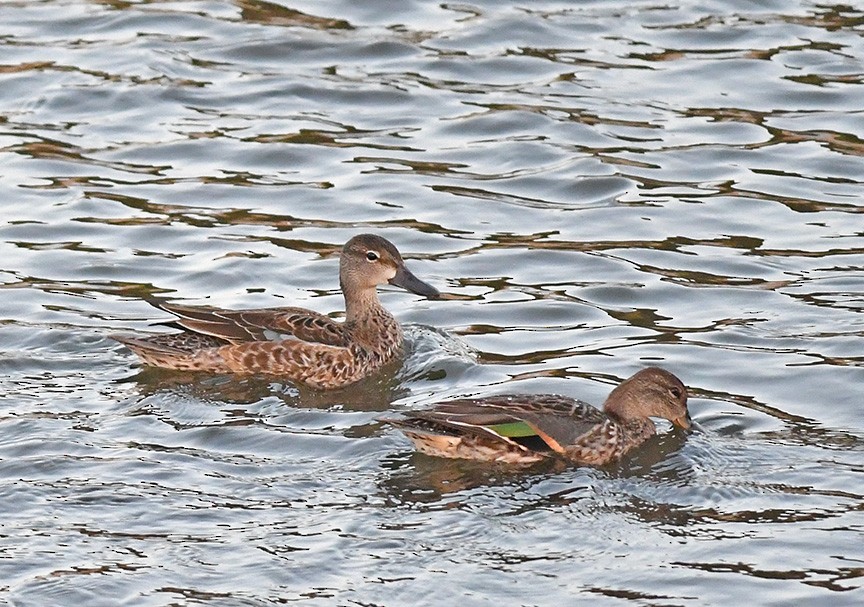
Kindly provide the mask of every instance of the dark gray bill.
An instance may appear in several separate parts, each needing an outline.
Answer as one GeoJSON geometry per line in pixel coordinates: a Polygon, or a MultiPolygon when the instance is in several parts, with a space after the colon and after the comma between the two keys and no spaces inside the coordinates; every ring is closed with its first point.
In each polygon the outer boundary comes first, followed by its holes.
{"type": "Polygon", "coordinates": [[[413,293],[432,299],[438,298],[440,294],[437,289],[419,279],[414,275],[403,265],[398,268],[396,274],[388,283],[405,289],[413,293]]]}

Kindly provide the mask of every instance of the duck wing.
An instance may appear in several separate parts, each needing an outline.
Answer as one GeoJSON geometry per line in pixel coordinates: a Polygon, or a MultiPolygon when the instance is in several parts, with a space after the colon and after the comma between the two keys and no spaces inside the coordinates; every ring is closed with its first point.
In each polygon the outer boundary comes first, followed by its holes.
{"type": "Polygon", "coordinates": [[[543,440],[552,450],[562,454],[566,446],[575,444],[579,438],[607,420],[606,414],[585,402],[556,395],[502,395],[479,399],[464,399],[441,403],[429,411],[412,412],[409,417],[460,429],[474,428],[475,432],[492,433],[508,440],[536,436],[543,440]]]}
{"type": "Polygon", "coordinates": [[[514,439],[503,435],[491,428],[438,416],[434,411],[418,411],[400,419],[386,419],[382,420],[402,430],[420,451],[435,456],[516,463],[534,463],[546,457],[545,453],[538,453],[514,439]]]}
{"type": "Polygon", "coordinates": [[[266,341],[278,341],[293,339],[332,346],[345,347],[349,342],[342,323],[337,322],[322,314],[302,308],[294,307],[230,310],[211,307],[188,306],[160,303],[158,307],[176,316],[175,324],[189,331],[221,339],[234,344],[247,342],[266,341]]]}

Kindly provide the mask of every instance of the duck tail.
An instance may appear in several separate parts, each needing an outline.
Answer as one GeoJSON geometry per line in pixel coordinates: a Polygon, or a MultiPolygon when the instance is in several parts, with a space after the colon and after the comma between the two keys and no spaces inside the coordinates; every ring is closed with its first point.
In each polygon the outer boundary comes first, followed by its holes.
{"type": "Polygon", "coordinates": [[[201,351],[226,345],[226,341],[208,336],[186,332],[177,334],[161,334],[146,336],[122,335],[115,334],[108,336],[124,345],[137,355],[146,364],[152,366],[182,370],[193,370],[201,368],[199,355],[201,351]]]}

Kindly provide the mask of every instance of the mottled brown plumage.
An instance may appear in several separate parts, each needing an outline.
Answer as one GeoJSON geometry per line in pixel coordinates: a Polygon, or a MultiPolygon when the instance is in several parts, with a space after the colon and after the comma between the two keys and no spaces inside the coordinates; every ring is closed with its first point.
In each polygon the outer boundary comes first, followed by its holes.
{"type": "Polygon", "coordinates": [[[435,456],[519,464],[531,464],[555,455],[580,464],[603,465],[619,458],[655,434],[655,426],[649,417],[661,417],[684,429],[691,427],[686,388],[676,376],[658,367],[649,367],[638,372],[615,388],[605,402],[602,411],[580,401],[556,395],[506,395],[477,399],[465,399],[439,403],[429,410],[410,412],[403,419],[385,420],[401,429],[415,444],[419,451],[435,456]]]}
{"type": "Polygon", "coordinates": [[[340,260],[340,283],[345,300],[346,320],[338,323],[323,314],[297,307],[238,310],[163,304],[159,307],[177,316],[176,323],[184,329],[182,333],[135,336],[112,336],[135,352],[146,364],[180,370],[273,375],[321,389],[332,389],[346,386],[367,376],[394,358],[401,348],[403,338],[400,324],[379,302],[376,286],[389,283],[430,298],[438,297],[437,290],[414,276],[407,268],[395,246],[384,238],[369,233],[353,237],[343,248],[340,260]]]}

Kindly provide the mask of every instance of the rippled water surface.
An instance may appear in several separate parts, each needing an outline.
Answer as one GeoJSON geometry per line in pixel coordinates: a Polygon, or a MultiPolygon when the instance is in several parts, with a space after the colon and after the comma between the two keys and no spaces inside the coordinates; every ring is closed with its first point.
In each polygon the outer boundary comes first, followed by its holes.
{"type": "Polygon", "coordinates": [[[384,2],[23,0],[0,3],[0,500],[0,603],[19,606],[214,605],[856,605],[864,604],[864,90],[864,12],[857,6],[806,1],[384,2]],[[385,288],[381,299],[407,326],[408,350],[403,364],[347,390],[318,394],[275,379],[185,374],[146,369],[108,334],[153,330],[168,317],[146,303],[153,298],[230,307],[300,305],[328,313],[341,310],[337,250],[353,234],[372,231],[395,241],[414,271],[447,294],[440,302],[385,288]],[[614,384],[647,364],[662,364],[686,381],[699,431],[687,437],[666,431],[621,464],[602,468],[543,466],[523,471],[421,456],[380,417],[460,395],[517,391],[560,392],[599,404],[614,384]]]}

